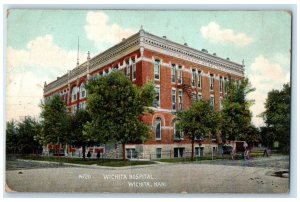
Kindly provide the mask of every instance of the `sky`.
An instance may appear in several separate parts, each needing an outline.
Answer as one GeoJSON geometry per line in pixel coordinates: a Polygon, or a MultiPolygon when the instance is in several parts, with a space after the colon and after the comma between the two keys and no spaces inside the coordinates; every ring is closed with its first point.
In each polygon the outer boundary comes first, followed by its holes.
{"type": "Polygon", "coordinates": [[[254,99],[255,103],[251,108],[253,115],[252,122],[257,126],[263,126],[263,120],[258,115],[264,111],[264,104],[267,97],[267,93],[273,89],[281,89],[283,84],[290,81],[291,24],[291,17],[289,13],[284,11],[166,11],[94,10],[10,10],[7,19],[7,30],[6,103],[6,121],[13,119],[18,120],[25,116],[39,117],[40,111],[39,105],[43,96],[43,87],[45,80],[47,84],[76,66],[78,36],[80,43],[80,62],[85,62],[88,50],[94,56],[119,42],[125,38],[139,31],[142,24],[144,30],[158,36],[164,36],[173,41],[181,44],[186,43],[191,47],[200,50],[204,48],[210,53],[215,53],[219,56],[240,63],[245,60],[245,74],[249,79],[256,91],[249,95],[248,99],[254,99]]]}

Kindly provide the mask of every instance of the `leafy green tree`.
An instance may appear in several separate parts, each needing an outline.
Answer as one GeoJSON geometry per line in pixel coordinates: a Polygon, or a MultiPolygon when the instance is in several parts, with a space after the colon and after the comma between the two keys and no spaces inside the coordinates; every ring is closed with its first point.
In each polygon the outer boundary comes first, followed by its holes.
{"type": "Polygon", "coordinates": [[[141,115],[145,113],[149,113],[148,107],[152,105],[155,97],[154,85],[151,82],[140,88],[135,85],[121,72],[112,72],[110,75],[90,80],[87,86],[88,92],[88,109],[90,112],[93,119],[92,123],[88,124],[85,129],[87,135],[92,135],[91,138],[101,140],[105,142],[113,140],[122,143],[123,156],[123,160],[125,160],[125,144],[132,142],[143,142],[148,138],[150,130],[141,120],[141,115]]]}
{"type": "Polygon", "coordinates": [[[30,117],[26,117],[22,122],[16,123],[14,120],[7,122],[6,135],[6,150],[7,154],[23,154],[38,153],[41,151],[41,147],[37,139],[38,134],[40,133],[41,127],[39,123],[30,117]]]}
{"type": "Polygon", "coordinates": [[[40,140],[42,144],[49,144],[47,143],[56,144],[65,144],[69,142],[69,136],[71,128],[70,129],[71,118],[67,111],[65,103],[61,98],[59,95],[54,95],[51,99],[46,102],[41,104],[40,106],[42,109],[41,115],[42,121],[41,120],[42,130],[39,136],[39,140],[40,140]]]}
{"type": "Polygon", "coordinates": [[[272,138],[272,141],[278,141],[281,150],[287,152],[289,151],[290,137],[290,124],[291,116],[290,114],[291,108],[290,104],[291,100],[291,90],[289,84],[284,84],[282,90],[273,90],[268,93],[268,96],[266,101],[265,106],[266,111],[262,113],[262,116],[266,125],[266,129],[265,130],[269,136],[269,138],[272,138]]]}
{"type": "Polygon", "coordinates": [[[217,132],[220,126],[220,117],[218,112],[215,112],[207,101],[199,101],[199,102],[192,103],[194,104],[188,110],[181,112],[178,115],[178,119],[180,128],[184,133],[184,135],[188,137],[191,141],[192,143],[192,147],[191,160],[194,160],[194,147],[195,137],[198,136],[205,138],[211,137],[211,135],[217,132]]]}
{"type": "Polygon", "coordinates": [[[91,142],[87,136],[83,134],[85,124],[89,123],[91,121],[91,117],[88,111],[80,109],[81,110],[77,110],[75,114],[72,116],[71,121],[71,135],[69,143],[72,145],[79,146],[81,146],[83,150],[82,151],[83,155],[83,159],[85,159],[86,147],[91,142]]]}
{"type": "Polygon", "coordinates": [[[17,145],[18,138],[17,135],[17,123],[13,120],[6,122],[6,154],[16,154],[18,148],[17,145]]]}
{"type": "Polygon", "coordinates": [[[40,132],[40,128],[41,128],[39,123],[33,119],[29,117],[26,117],[23,121],[18,124],[17,131],[17,141],[18,151],[21,155],[22,154],[39,153],[41,151],[41,147],[38,140],[37,141],[37,136],[40,132]]]}
{"type": "Polygon", "coordinates": [[[232,80],[230,76],[227,85],[228,92],[223,101],[222,118],[222,136],[223,141],[230,140],[238,140],[245,139],[245,135],[249,132],[251,125],[252,114],[250,110],[251,105],[255,102],[247,99],[247,95],[256,90],[251,85],[248,78],[244,78],[238,83],[232,80]]]}

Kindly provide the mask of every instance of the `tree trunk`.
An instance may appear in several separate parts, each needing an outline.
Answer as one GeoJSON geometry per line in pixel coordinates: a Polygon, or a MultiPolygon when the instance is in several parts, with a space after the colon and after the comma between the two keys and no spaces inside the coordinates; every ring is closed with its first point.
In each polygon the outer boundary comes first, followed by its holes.
{"type": "Polygon", "coordinates": [[[86,154],[85,156],[86,151],[85,144],[83,144],[82,147],[82,153],[84,161],[86,158],[85,159],[86,154]]]}
{"type": "Polygon", "coordinates": [[[125,143],[122,143],[122,156],[124,162],[126,160],[125,149],[125,143]]]}
{"type": "Polygon", "coordinates": [[[192,150],[191,157],[191,161],[194,161],[194,137],[193,135],[192,142],[192,150]]]}

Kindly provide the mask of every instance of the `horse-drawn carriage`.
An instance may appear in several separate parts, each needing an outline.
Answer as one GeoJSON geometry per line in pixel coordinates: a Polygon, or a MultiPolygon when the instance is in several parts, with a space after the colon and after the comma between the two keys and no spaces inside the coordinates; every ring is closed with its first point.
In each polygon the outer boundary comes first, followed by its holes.
{"type": "Polygon", "coordinates": [[[230,154],[232,159],[232,160],[236,160],[239,157],[241,157],[245,159],[249,159],[250,155],[250,149],[246,141],[234,141],[233,144],[225,145],[223,145],[223,154],[230,154]]]}

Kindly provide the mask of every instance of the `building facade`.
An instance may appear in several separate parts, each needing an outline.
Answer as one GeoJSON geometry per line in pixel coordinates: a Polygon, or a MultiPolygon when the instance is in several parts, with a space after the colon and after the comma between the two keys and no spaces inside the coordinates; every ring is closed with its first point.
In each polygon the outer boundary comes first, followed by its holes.
{"type": "MultiPolygon", "coordinates": [[[[89,53],[86,61],[64,75],[58,78],[54,81],[44,86],[44,99],[46,100],[55,94],[59,94],[66,103],[69,111],[74,113],[77,109],[86,107],[87,97],[87,93],[85,85],[91,77],[100,77],[108,74],[115,69],[121,71],[137,85],[142,86],[150,80],[154,80],[156,94],[156,98],[153,108],[154,114],[144,115],[143,120],[147,125],[151,125],[153,129],[149,140],[144,143],[139,145],[131,144],[126,145],[126,149],[128,158],[138,157],[141,158],[165,158],[180,157],[185,155],[191,151],[191,141],[183,136],[176,125],[176,112],[188,109],[192,104],[193,101],[201,99],[205,100],[209,100],[210,104],[217,110],[222,109],[222,101],[226,93],[228,76],[237,81],[244,77],[244,65],[230,61],[229,58],[225,59],[219,57],[215,54],[209,54],[207,50],[203,49],[201,51],[191,48],[186,44],[179,44],[169,40],[165,36],[159,37],[146,32],[142,28],[140,31],[116,45],[90,59],[89,53]]],[[[195,149],[196,155],[200,156],[207,152],[217,150],[217,141],[214,135],[208,140],[198,137],[196,140],[195,149]]]]}

